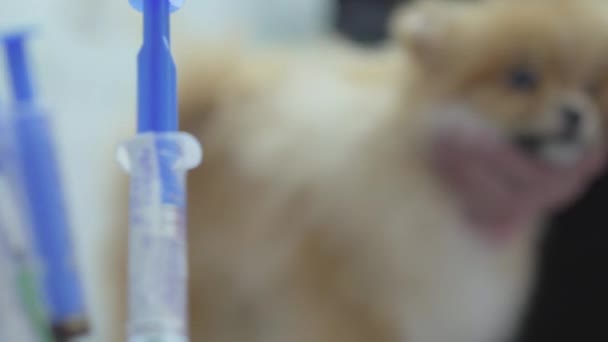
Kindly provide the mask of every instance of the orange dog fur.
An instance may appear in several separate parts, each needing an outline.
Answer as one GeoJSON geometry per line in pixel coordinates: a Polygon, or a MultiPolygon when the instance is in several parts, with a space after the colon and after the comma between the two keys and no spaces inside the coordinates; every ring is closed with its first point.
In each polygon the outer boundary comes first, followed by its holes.
{"type": "Polygon", "coordinates": [[[338,342],[342,341],[459,342],[503,341],[511,336],[523,310],[533,278],[536,239],[541,230],[544,213],[529,222],[521,233],[500,246],[491,244],[467,223],[456,198],[442,186],[429,164],[429,142],[434,126],[451,120],[472,121],[493,127],[507,138],[525,136],[546,137],[560,133],[564,106],[577,109],[581,122],[576,141],[545,139],[535,155],[553,162],[568,162],[603,141],[605,119],[600,116],[608,110],[608,25],[600,0],[568,0],[489,1],[448,3],[425,2],[404,8],[395,18],[391,45],[371,52],[334,44],[332,49],[286,50],[224,49],[214,56],[208,46],[192,53],[182,67],[181,106],[184,128],[202,139],[206,152],[204,164],[189,175],[189,199],[190,293],[192,341],[223,342],[338,342]]]}

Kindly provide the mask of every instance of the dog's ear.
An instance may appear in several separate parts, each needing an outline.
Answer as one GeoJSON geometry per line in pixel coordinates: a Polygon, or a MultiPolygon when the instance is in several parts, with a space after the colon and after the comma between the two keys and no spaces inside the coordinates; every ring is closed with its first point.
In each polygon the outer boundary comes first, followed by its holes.
{"type": "Polygon", "coordinates": [[[442,57],[446,53],[445,49],[452,44],[456,29],[463,16],[471,6],[471,2],[453,1],[418,1],[413,4],[399,7],[392,16],[389,29],[394,39],[404,46],[408,53],[421,62],[429,64],[441,63],[442,57]]]}

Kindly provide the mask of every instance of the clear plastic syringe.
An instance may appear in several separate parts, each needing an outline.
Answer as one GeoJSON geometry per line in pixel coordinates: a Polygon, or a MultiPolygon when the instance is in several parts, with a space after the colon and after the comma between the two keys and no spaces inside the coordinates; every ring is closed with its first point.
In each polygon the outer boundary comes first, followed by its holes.
{"type": "Polygon", "coordinates": [[[15,152],[6,118],[0,112],[0,341],[45,342],[53,341],[46,303],[41,292],[40,269],[26,226],[28,219],[23,207],[24,202],[22,192],[18,189],[21,182],[15,152]]]}
{"type": "Polygon", "coordinates": [[[129,342],[188,342],[187,295],[186,188],[186,172],[201,163],[202,149],[197,140],[190,135],[178,131],[176,71],[169,45],[169,17],[171,12],[181,7],[183,1],[157,0],[129,0],[132,6],[144,13],[144,42],[138,58],[138,136],[119,147],[118,161],[131,176],[130,195],[129,272],[128,293],[129,297],[128,338],[129,342]]]}
{"type": "Polygon", "coordinates": [[[30,73],[26,47],[28,34],[25,30],[3,36],[3,42],[13,98],[7,123],[15,153],[14,160],[18,170],[13,174],[18,175],[19,191],[23,196],[23,210],[27,215],[27,224],[36,254],[41,265],[44,296],[51,322],[54,335],[57,340],[64,341],[86,334],[89,328],[88,316],[85,303],[85,298],[73,247],[68,211],[63,192],[63,184],[53,137],[52,121],[38,101],[30,73]]]}

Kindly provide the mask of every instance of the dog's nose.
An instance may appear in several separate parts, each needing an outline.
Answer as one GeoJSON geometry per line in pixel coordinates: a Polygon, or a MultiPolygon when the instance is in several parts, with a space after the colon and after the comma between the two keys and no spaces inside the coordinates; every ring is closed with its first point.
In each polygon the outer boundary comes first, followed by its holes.
{"type": "Polygon", "coordinates": [[[562,121],[563,125],[562,134],[562,139],[569,140],[577,139],[579,132],[582,122],[582,115],[580,111],[572,107],[566,106],[562,108],[562,121]]]}
{"type": "Polygon", "coordinates": [[[540,136],[536,135],[523,134],[515,136],[514,141],[515,145],[521,149],[524,152],[531,156],[536,156],[540,151],[546,141],[540,136]]]}
{"type": "Polygon", "coordinates": [[[582,118],[580,111],[571,107],[566,106],[562,110],[562,115],[564,126],[566,130],[577,130],[581,124],[582,118]]]}

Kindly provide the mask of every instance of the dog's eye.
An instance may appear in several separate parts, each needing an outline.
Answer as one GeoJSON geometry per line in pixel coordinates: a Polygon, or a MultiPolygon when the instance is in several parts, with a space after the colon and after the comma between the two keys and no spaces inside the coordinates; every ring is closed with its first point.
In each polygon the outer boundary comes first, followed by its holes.
{"type": "Polygon", "coordinates": [[[509,78],[509,82],[512,87],[518,90],[527,91],[531,91],[535,89],[538,85],[539,81],[539,77],[537,73],[533,70],[529,68],[523,67],[519,67],[514,69],[510,72],[509,78]]]}

